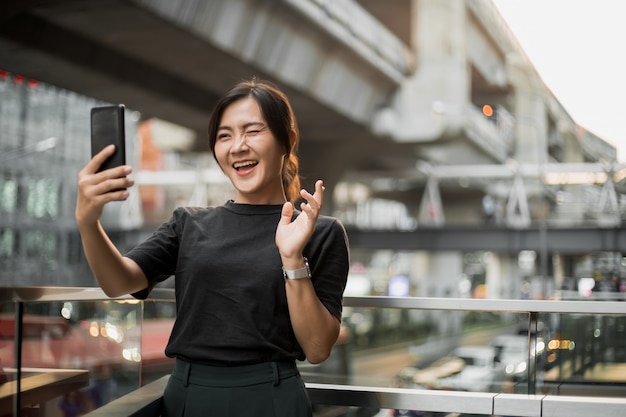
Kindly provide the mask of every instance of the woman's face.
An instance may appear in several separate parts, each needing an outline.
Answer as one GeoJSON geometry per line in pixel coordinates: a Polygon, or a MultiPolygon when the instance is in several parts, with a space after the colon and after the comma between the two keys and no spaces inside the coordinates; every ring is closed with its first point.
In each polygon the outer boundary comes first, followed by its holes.
{"type": "Polygon", "coordinates": [[[252,98],[244,98],[229,105],[224,111],[218,126],[214,151],[218,163],[225,174],[230,180],[237,192],[235,202],[249,204],[283,204],[286,200],[282,184],[282,170],[286,151],[278,142],[267,125],[257,102],[252,98]]]}

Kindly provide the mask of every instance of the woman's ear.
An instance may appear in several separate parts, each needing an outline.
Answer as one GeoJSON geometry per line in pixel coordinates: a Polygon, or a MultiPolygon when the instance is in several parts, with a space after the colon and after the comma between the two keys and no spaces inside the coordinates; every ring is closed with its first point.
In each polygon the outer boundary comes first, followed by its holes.
{"type": "Polygon", "coordinates": [[[296,131],[292,129],[289,134],[290,149],[294,149],[294,147],[296,144],[297,139],[297,135],[296,131]]]}

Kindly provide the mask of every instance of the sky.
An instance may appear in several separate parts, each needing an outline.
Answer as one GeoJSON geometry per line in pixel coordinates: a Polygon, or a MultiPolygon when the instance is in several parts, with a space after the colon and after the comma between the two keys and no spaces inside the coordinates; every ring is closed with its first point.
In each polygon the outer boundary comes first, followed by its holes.
{"type": "Polygon", "coordinates": [[[626,49],[626,3],[621,0],[492,0],[547,86],[574,120],[580,125],[616,147],[619,163],[626,163],[626,61],[624,53],[626,49]]]}

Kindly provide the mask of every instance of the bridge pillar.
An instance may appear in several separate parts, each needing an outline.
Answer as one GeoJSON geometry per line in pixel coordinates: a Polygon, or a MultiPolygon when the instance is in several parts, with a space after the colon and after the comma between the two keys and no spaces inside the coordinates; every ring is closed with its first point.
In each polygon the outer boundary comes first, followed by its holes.
{"type": "Polygon", "coordinates": [[[416,289],[415,296],[424,297],[455,297],[459,295],[459,283],[463,274],[463,253],[456,251],[449,251],[427,252],[420,251],[416,253],[415,263],[412,266],[411,280],[413,285],[416,289]]]}
{"type": "MultiPolygon", "coordinates": [[[[463,253],[455,251],[425,252],[420,251],[416,255],[411,275],[412,285],[417,288],[415,296],[426,297],[459,297],[459,287],[463,274],[463,253]]],[[[461,312],[438,311],[434,310],[428,313],[438,328],[437,334],[446,335],[459,334],[462,327],[462,314],[455,314],[461,312]]]]}
{"type": "Polygon", "coordinates": [[[411,143],[425,143],[438,140],[445,136],[453,136],[458,134],[464,125],[464,114],[460,111],[467,101],[471,85],[467,75],[466,48],[466,8],[464,0],[424,0],[414,3],[411,25],[414,29],[411,41],[418,57],[417,71],[406,77],[396,95],[392,106],[381,110],[373,119],[373,130],[382,135],[389,135],[398,142],[411,143]]]}
{"type": "Polygon", "coordinates": [[[485,270],[487,290],[487,298],[494,299],[519,299],[521,296],[521,278],[518,265],[517,254],[510,254],[491,252],[486,261],[485,270]]]}

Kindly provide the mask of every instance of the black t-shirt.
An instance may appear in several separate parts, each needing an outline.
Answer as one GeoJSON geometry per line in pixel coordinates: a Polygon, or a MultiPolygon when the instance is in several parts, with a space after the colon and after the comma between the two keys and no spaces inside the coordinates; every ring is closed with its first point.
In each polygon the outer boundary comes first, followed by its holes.
{"type": "MultiPolygon", "coordinates": [[[[126,255],[138,264],[148,279],[149,287],[133,295],[141,299],[146,298],[155,284],[175,274],[175,290],[177,306],[177,317],[166,350],[166,355],[201,363],[224,365],[248,364],[289,359],[304,360],[304,354],[297,342],[290,321],[280,256],[275,241],[276,228],[280,219],[282,205],[253,205],[239,204],[229,201],[224,206],[204,208],[177,208],[171,219],[159,227],[150,238],[133,249],[126,255]]],[[[344,228],[338,220],[330,217],[319,216],[313,236],[304,249],[304,255],[308,258],[312,275],[312,282],[318,297],[331,314],[341,319],[343,291],[346,283],[349,266],[349,248],[344,228]]]]}

